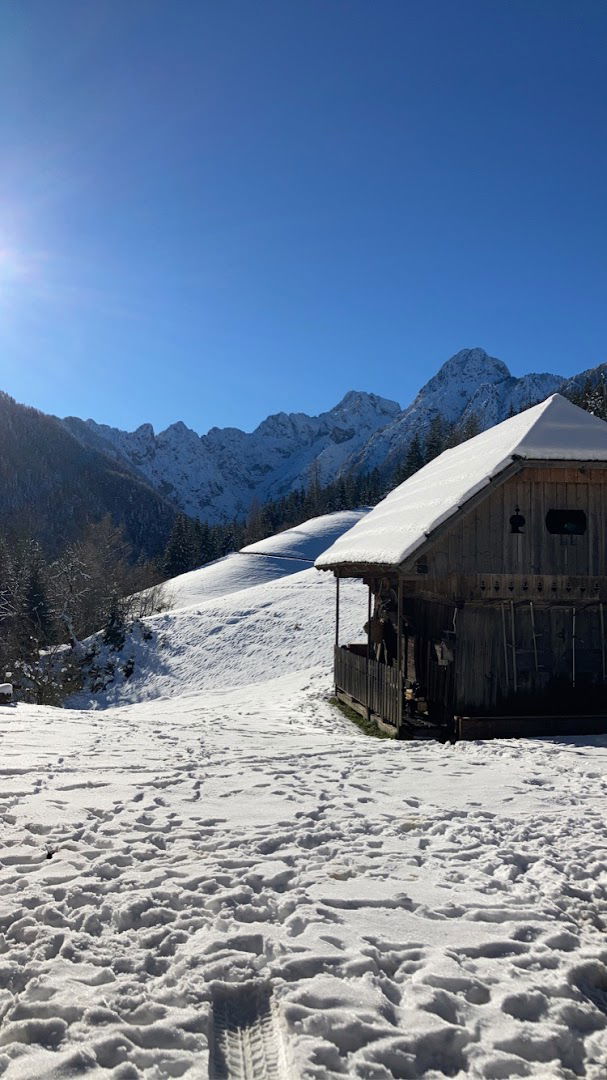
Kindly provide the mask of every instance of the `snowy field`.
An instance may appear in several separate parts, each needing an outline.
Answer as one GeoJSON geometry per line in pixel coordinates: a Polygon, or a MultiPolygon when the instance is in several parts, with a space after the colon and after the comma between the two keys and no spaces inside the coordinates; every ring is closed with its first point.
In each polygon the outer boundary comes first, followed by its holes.
{"type": "MultiPolygon", "coordinates": [[[[213,567],[196,572],[172,612],[148,620],[154,639],[139,646],[135,675],[92,708],[1,707],[0,1074],[10,1080],[75,1077],[159,1080],[170,1077],[267,1080],[431,1078],[581,1077],[604,1080],[607,1075],[607,846],[605,838],[607,739],[545,739],[450,746],[369,740],[329,705],[335,583],[312,569],[244,581],[239,590],[204,597],[204,578],[213,567]]],[[[367,606],[362,588],[343,588],[343,640],[359,637],[367,606]]]]}

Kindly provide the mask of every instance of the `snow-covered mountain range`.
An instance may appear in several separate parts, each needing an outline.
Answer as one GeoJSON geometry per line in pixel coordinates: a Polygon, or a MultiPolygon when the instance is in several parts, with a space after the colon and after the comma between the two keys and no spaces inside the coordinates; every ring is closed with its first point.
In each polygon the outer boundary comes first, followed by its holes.
{"type": "Polygon", "coordinates": [[[315,417],[300,413],[279,413],[265,419],[253,433],[247,433],[235,428],[213,429],[201,436],[179,421],[157,435],[149,423],[129,432],[68,416],[63,423],[83,445],[111,456],[189,514],[213,522],[244,516],[254,502],[263,503],[309,483],[313,476],[324,484],[352,470],[369,472],[372,468],[395,465],[403,456],[415,432],[422,435],[437,414],[454,424],[475,416],[483,430],[558,390],[583,381],[588,372],[569,380],[547,373],[513,377],[504,363],[478,348],[460,350],[430,379],[407,408],[371,393],[351,391],[332,409],[315,417]]]}
{"type": "Polygon", "coordinates": [[[269,417],[251,434],[235,428],[214,428],[201,437],[179,421],[157,435],[150,424],[144,424],[132,433],[68,417],[64,422],[81,442],[105,452],[142,475],[155,488],[173,500],[190,515],[214,522],[245,515],[254,501],[264,502],[308,483],[313,468],[318,467],[320,480],[327,481],[340,473],[375,433],[394,421],[401,414],[400,405],[372,394],[351,392],[333,409],[316,417],[300,413],[280,413],[269,417]]]}

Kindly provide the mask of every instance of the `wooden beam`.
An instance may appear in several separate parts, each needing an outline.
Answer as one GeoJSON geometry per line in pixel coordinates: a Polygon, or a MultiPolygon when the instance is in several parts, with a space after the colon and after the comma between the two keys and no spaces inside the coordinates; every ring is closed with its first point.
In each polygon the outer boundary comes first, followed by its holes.
{"type": "Polygon", "coordinates": [[[397,724],[399,733],[402,729],[403,717],[403,699],[404,695],[403,684],[403,655],[402,640],[403,636],[402,631],[402,578],[399,574],[398,583],[397,624],[397,654],[398,692],[399,696],[398,701],[398,719],[397,724]]]}
{"type": "Polygon", "coordinates": [[[456,739],[467,740],[505,738],[554,737],[572,735],[607,734],[607,715],[581,715],[575,716],[551,715],[529,715],[525,716],[498,716],[456,717],[456,739]]]}
{"type": "Polygon", "coordinates": [[[524,468],[537,469],[545,469],[549,468],[562,469],[576,469],[580,471],[601,470],[607,470],[607,461],[578,460],[572,459],[567,460],[535,459],[522,458],[515,455],[513,459],[524,468]]]}
{"type": "Polygon", "coordinates": [[[370,695],[370,687],[371,669],[370,665],[371,643],[371,626],[372,600],[371,585],[369,582],[368,589],[368,607],[367,630],[367,658],[366,685],[367,707],[367,718],[371,720],[370,695]]]}

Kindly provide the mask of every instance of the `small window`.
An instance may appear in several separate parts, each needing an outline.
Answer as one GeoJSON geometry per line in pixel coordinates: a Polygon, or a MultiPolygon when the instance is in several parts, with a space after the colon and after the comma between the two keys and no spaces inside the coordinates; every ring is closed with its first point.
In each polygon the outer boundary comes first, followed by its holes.
{"type": "Polygon", "coordinates": [[[550,534],[567,535],[581,535],[586,532],[587,524],[586,515],[584,511],[578,510],[549,510],[546,516],[546,526],[550,534]]]}

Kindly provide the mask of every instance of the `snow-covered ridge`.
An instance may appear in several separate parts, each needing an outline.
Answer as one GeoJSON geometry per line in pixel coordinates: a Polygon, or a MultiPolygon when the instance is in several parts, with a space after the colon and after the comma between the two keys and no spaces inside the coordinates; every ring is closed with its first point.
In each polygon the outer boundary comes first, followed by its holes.
{"type": "Polygon", "coordinates": [[[211,521],[226,520],[246,514],[254,500],[262,502],[285,495],[292,490],[308,484],[313,470],[320,482],[328,482],[345,469],[355,453],[361,450],[372,435],[401,414],[400,406],[377,395],[351,391],[334,408],[316,417],[300,413],[280,413],[266,418],[252,434],[233,428],[213,428],[205,435],[200,436],[179,421],[157,435],[148,423],[131,433],[89,421],[67,418],[64,422],[80,441],[104,451],[142,475],[158,490],[173,500],[189,514],[211,521]]]}
{"type": "Polygon", "coordinates": [[[564,381],[561,377],[550,374],[530,374],[517,378],[512,376],[505,364],[478,348],[462,350],[449,359],[421,390],[410,406],[405,409],[395,421],[373,436],[356,459],[356,467],[366,471],[385,464],[396,464],[416,433],[423,435],[435,417],[440,416],[450,423],[464,422],[475,416],[482,431],[557,391],[563,386],[564,381]]]}
{"type": "Polygon", "coordinates": [[[210,600],[273,582],[311,567],[317,557],[363,518],[367,511],[362,509],[331,513],[308,520],[302,524],[250,545],[197,569],[173,578],[167,586],[172,611],[185,609],[210,600]]]}
{"type": "Polygon", "coordinates": [[[308,484],[312,475],[324,484],[353,469],[359,471],[394,465],[401,460],[414,434],[423,434],[437,415],[454,424],[476,416],[482,430],[559,390],[566,380],[553,374],[531,374],[515,379],[504,363],[477,347],[460,350],[428,381],[411,404],[403,410],[397,403],[366,392],[350,391],[333,409],[314,417],[301,413],[279,413],[267,418],[250,434],[234,428],[214,428],[201,436],[179,421],[157,435],[150,424],[143,424],[133,433],[69,417],[63,422],[82,443],[104,451],[145,478],[152,486],[188,513],[212,522],[246,515],[254,500],[262,503],[308,484]]]}

